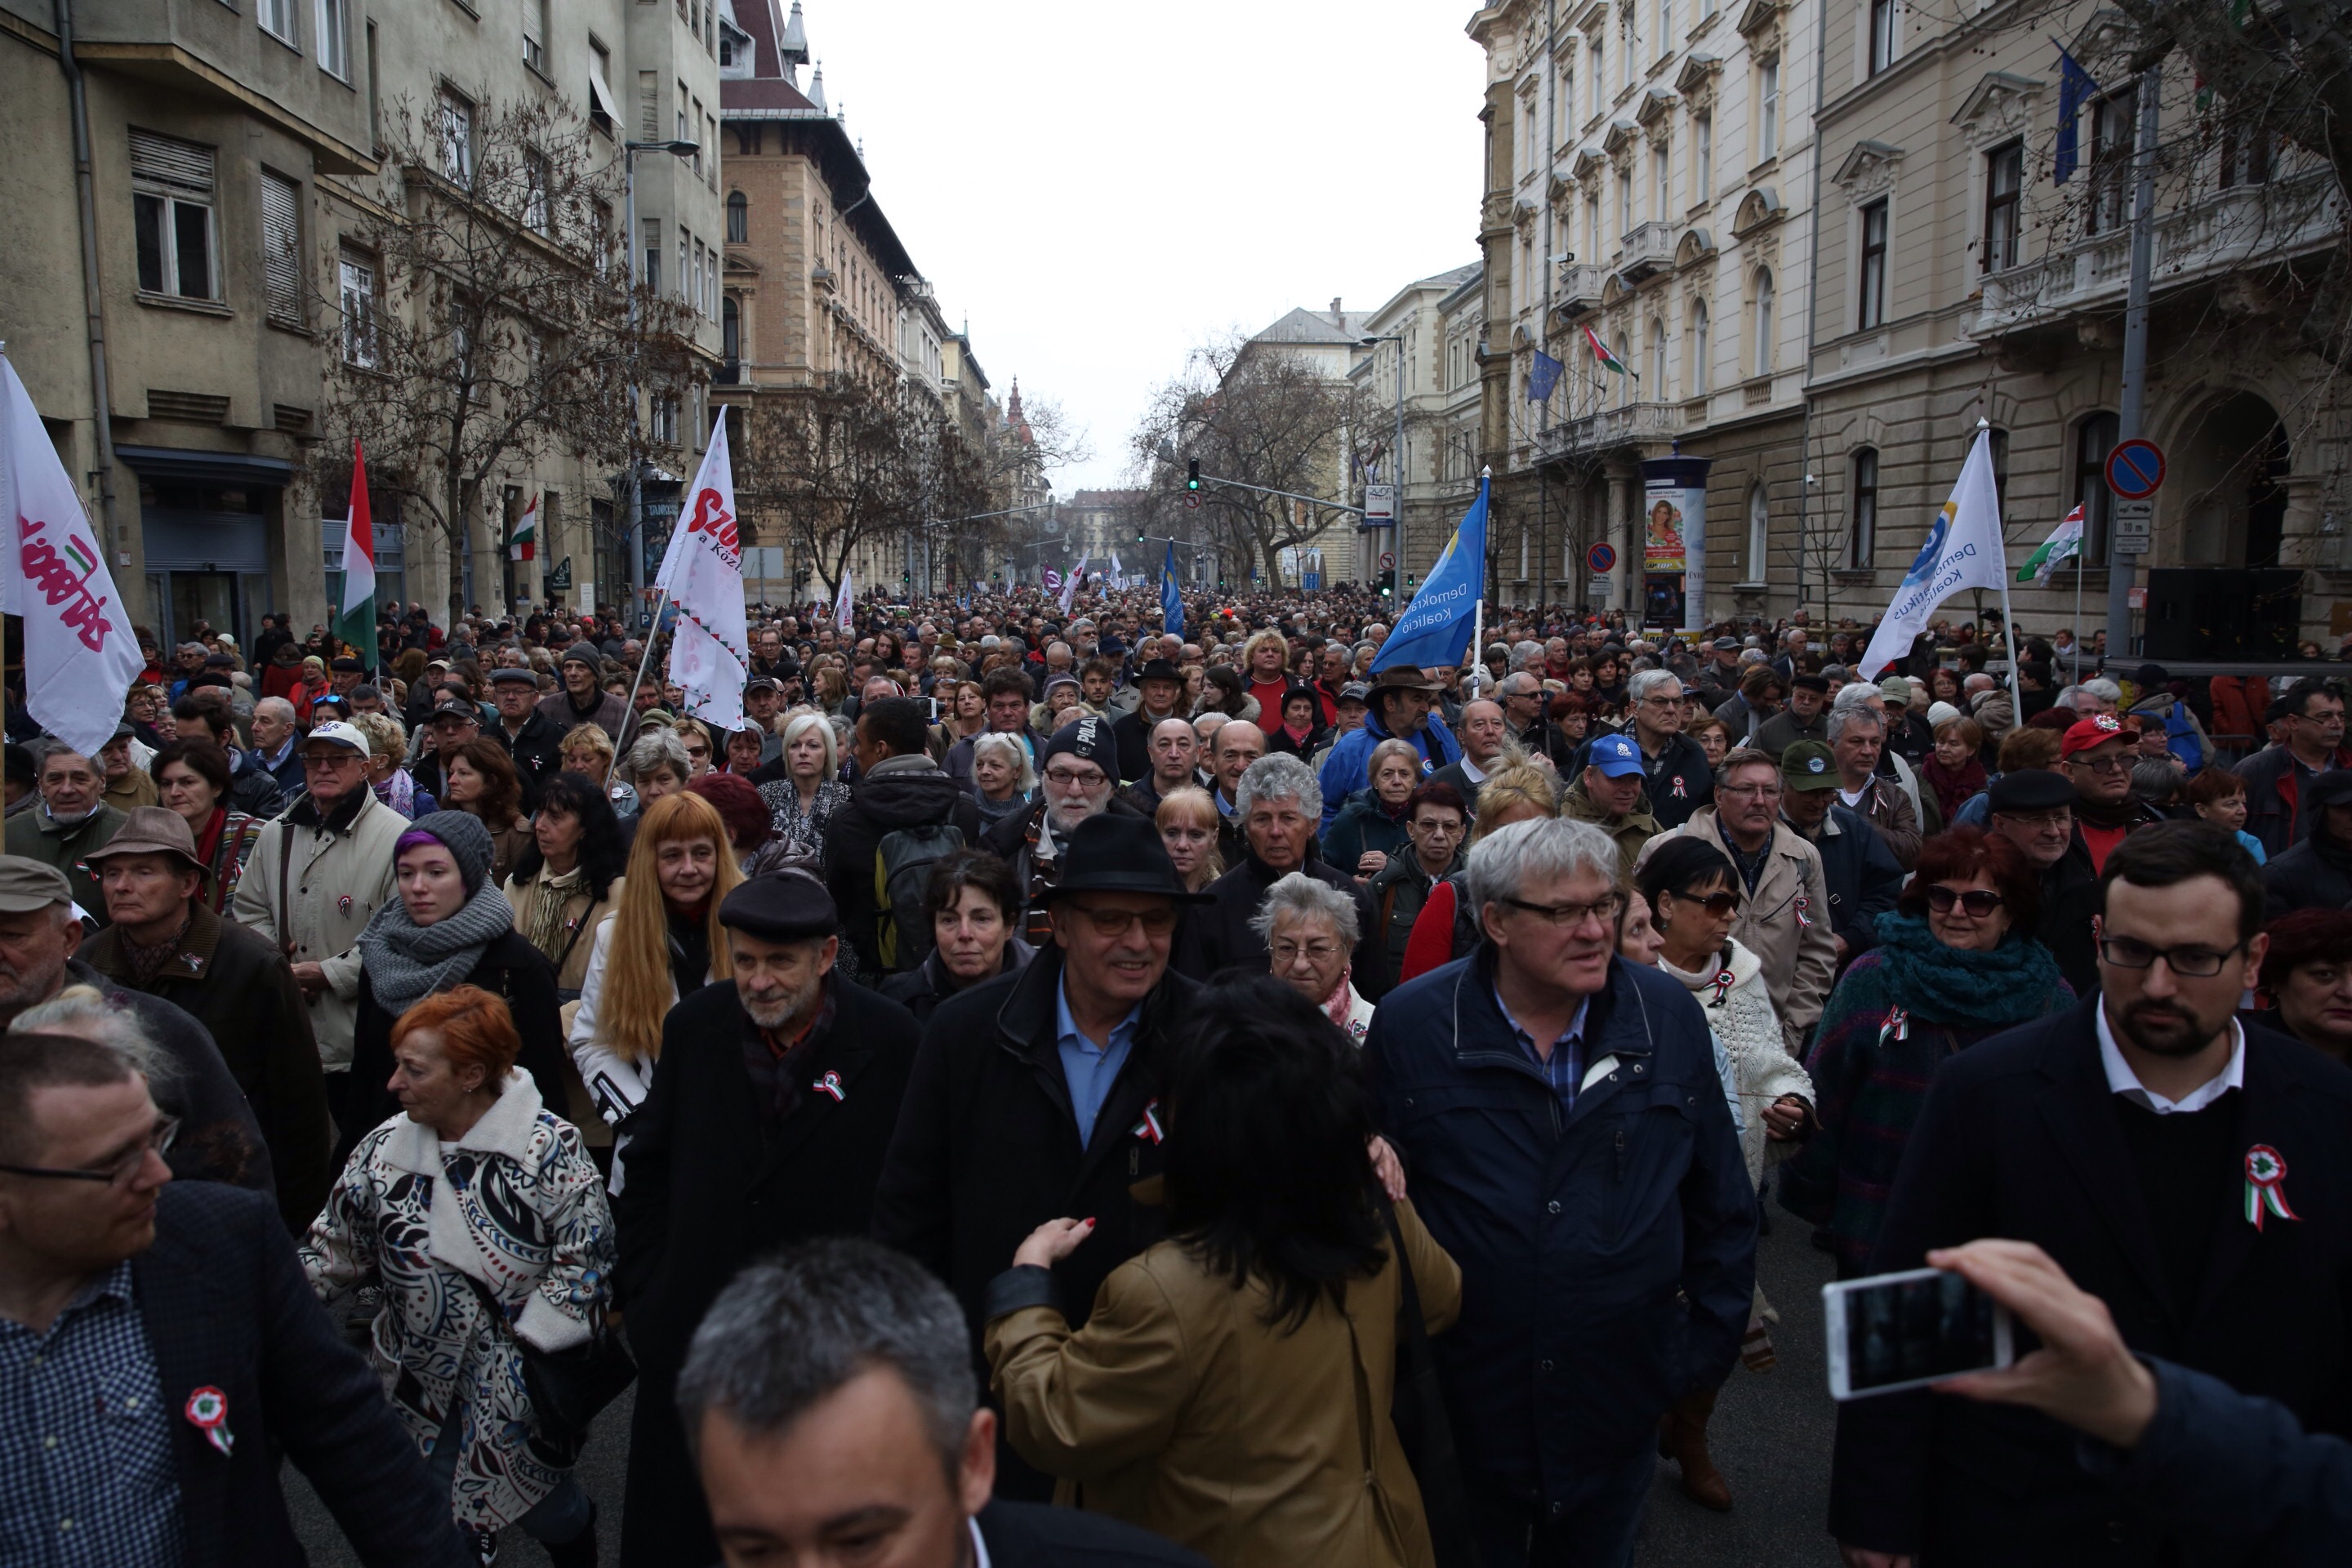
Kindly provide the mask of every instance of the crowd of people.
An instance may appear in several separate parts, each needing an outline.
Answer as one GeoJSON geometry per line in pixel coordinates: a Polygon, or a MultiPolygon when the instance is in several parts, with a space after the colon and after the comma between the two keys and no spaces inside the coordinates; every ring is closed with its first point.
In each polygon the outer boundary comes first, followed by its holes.
{"type": "Polygon", "coordinates": [[[1719,1390],[1778,1360],[1755,1253],[1769,1204],[1855,1277],[1933,1261],[1968,1272],[2042,1336],[2015,1373],[1842,1412],[1829,1526],[1851,1563],[2165,1561],[2210,1536],[2285,1561],[2346,1511],[2327,1434],[2352,1428],[2352,772],[2342,679],[2182,680],[2087,646],[1938,623],[1875,681],[1856,670],[1869,628],[1724,625],[1696,639],[1551,612],[1502,613],[1460,669],[1382,663],[1382,604],[1349,592],[1194,595],[1169,632],[1156,595],[864,603],[847,622],[758,607],[739,721],[698,718],[665,671],[666,637],[598,616],[384,616],[378,647],[206,635],[151,664],[95,755],[39,731],[10,699],[0,888],[0,1540],[24,1563],[300,1562],[276,1472],[291,1457],[369,1563],[486,1563],[519,1531],[562,1565],[598,1562],[600,1517],[574,1467],[598,1414],[634,1379],[618,1554],[629,1565],[794,1561],[827,1543],[895,1563],[1504,1565],[1629,1562],[1661,1458],[1696,1506],[1736,1507],[1707,1434],[1719,1390]],[[2188,1477],[2215,1433],[2263,1434],[2279,1465],[2233,1503],[2188,1477]]]}

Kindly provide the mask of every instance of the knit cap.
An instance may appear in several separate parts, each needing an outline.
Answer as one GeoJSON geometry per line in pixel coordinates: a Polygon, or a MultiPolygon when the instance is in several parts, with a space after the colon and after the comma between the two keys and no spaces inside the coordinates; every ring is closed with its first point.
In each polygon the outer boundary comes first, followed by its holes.
{"type": "Polygon", "coordinates": [[[445,809],[416,818],[400,837],[395,847],[395,858],[402,848],[413,847],[419,838],[430,837],[448,849],[458,868],[469,897],[478,891],[492,864],[495,850],[488,831],[478,818],[463,812],[445,809]]]}

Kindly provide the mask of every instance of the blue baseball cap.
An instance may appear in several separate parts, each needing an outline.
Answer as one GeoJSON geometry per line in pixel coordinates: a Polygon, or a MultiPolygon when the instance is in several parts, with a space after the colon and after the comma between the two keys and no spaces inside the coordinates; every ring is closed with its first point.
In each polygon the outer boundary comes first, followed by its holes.
{"type": "Polygon", "coordinates": [[[1605,734],[1592,742],[1589,755],[1590,765],[1598,768],[1604,776],[1614,778],[1644,773],[1646,770],[1639,747],[1633,740],[1622,734],[1605,734]]]}

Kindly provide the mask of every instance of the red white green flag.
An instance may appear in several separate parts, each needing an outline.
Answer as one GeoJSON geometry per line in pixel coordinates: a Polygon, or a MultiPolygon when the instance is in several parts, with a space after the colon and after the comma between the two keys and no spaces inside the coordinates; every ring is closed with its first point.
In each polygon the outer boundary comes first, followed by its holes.
{"type": "Polygon", "coordinates": [[[1588,323],[1582,329],[1595,358],[1601,365],[1620,374],[1628,374],[1627,367],[1602,342],[1588,323]]]}
{"type": "Polygon", "coordinates": [[[539,495],[534,493],[518,519],[509,541],[509,559],[516,562],[528,562],[533,560],[535,556],[537,514],[540,502],[539,495]]]}

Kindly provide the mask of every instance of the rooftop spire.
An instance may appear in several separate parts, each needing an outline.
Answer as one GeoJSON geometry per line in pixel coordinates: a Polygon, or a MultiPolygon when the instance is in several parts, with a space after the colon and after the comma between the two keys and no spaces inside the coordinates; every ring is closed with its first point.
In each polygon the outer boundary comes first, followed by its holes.
{"type": "Polygon", "coordinates": [[[824,94],[821,59],[815,63],[806,95],[813,105],[821,111],[826,111],[828,108],[824,94]]]}
{"type": "Polygon", "coordinates": [[[800,0],[794,0],[788,21],[778,45],[780,55],[788,66],[807,62],[810,57],[800,0]]]}

